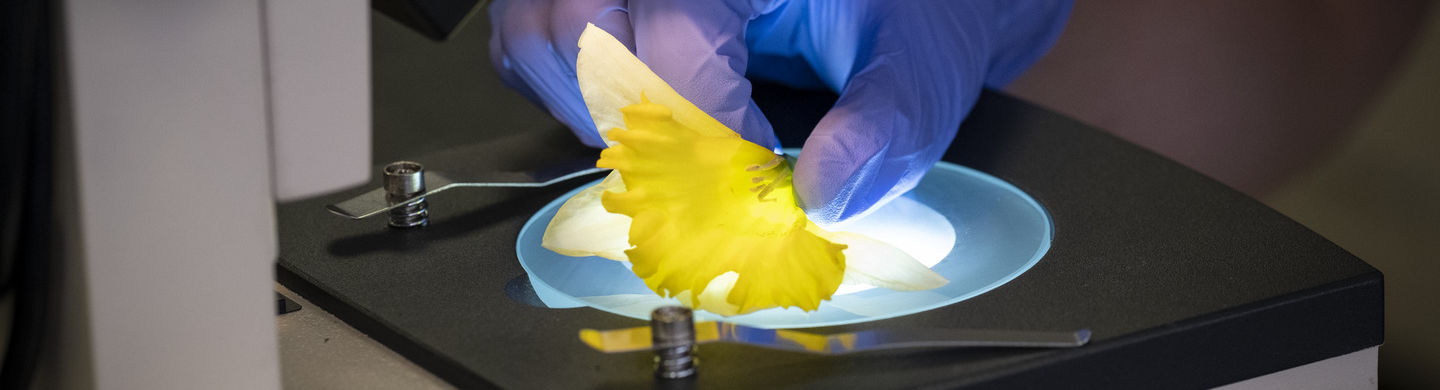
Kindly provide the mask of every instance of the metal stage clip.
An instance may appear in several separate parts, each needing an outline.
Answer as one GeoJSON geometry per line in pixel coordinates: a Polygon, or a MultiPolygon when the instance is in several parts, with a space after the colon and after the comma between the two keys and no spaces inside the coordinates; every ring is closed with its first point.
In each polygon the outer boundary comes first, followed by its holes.
{"type": "Polygon", "coordinates": [[[377,188],[347,200],[325,206],[331,213],[352,219],[361,219],[390,211],[389,225],[401,228],[425,226],[428,222],[428,209],[426,198],[453,188],[512,187],[544,187],[578,177],[609,170],[594,167],[594,159],[570,161],[529,171],[499,171],[483,173],[468,178],[454,179],[445,174],[427,170],[419,163],[408,161],[399,161],[388,164],[382,168],[384,181],[381,188],[377,188]]]}

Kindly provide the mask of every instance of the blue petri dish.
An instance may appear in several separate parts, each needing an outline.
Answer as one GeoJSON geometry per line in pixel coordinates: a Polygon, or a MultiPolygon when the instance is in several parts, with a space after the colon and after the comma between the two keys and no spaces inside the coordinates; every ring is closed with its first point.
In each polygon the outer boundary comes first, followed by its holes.
{"type": "MultiPolygon", "coordinates": [[[[975,170],[941,161],[935,165],[912,191],[902,196],[929,207],[948,221],[955,234],[953,247],[932,269],[950,281],[944,286],[931,290],[903,292],[877,288],[836,296],[822,303],[817,311],[806,312],[797,308],[774,308],[731,317],[722,317],[702,311],[697,312],[697,321],[720,320],[762,328],[797,328],[841,325],[886,319],[944,307],[982,294],[1018,277],[1040,261],[1050,247],[1054,231],[1050,217],[1039,203],[1016,187],[1002,180],[975,170]]],[[[544,231],[560,206],[574,194],[596,184],[598,180],[566,193],[549,203],[527,221],[517,238],[517,257],[528,274],[536,294],[546,306],[557,309],[588,307],[645,321],[656,306],[678,303],[655,295],[624,263],[597,257],[571,257],[558,254],[540,246],[544,231]]]]}

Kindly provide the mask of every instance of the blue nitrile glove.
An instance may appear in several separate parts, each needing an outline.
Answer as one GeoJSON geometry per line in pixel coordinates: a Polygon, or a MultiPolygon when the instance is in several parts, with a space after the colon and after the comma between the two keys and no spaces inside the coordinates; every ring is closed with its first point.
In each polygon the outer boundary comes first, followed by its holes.
{"type": "Polygon", "coordinates": [[[910,190],[945,151],[983,86],[998,87],[1009,82],[1047,50],[1059,34],[1072,3],[1068,0],[858,0],[854,1],[802,0],[613,0],[607,1],[501,0],[490,6],[492,25],[491,57],[505,82],[548,110],[590,146],[603,147],[579,92],[574,69],[579,35],[589,21],[613,34],[682,95],[746,139],[771,149],[778,146],[770,125],[750,97],[751,85],[745,75],[800,87],[826,87],[841,94],[838,102],[822,119],[802,149],[795,171],[796,190],[810,218],[829,224],[848,219],[910,190]]]}

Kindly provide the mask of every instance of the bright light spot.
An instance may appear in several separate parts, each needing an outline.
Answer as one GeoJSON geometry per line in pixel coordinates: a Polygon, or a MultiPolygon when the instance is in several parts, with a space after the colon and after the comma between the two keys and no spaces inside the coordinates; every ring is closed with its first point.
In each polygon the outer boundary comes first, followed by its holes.
{"type": "MultiPolygon", "coordinates": [[[[948,256],[955,244],[956,233],[954,228],[945,217],[930,207],[906,195],[895,199],[889,203],[860,218],[824,227],[828,230],[859,233],[899,248],[926,266],[933,267],[948,256]]],[[[836,291],[835,295],[853,293],[875,288],[868,285],[843,285],[836,291]]]]}

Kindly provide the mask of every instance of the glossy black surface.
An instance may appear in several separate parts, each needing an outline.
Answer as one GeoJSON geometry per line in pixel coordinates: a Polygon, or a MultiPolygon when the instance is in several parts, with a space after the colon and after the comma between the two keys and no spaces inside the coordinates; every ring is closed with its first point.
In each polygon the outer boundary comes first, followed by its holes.
{"type": "MultiPolygon", "coordinates": [[[[1054,216],[1056,233],[1051,251],[1031,271],[991,292],[942,309],[869,324],[817,330],[828,331],[910,327],[1000,328],[1042,330],[1093,329],[1091,344],[1078,349],[1049,351],[982,349],[874,352],[836,358],[723,345],[701,346],[699,377],[669,384],[654,382],[651,354],[603,355],[584,346],[575,335],[580,327],[619,328],[645,324],[587,308],[555,310],[538,307],[512,247],[523,222],[542,206],[587,178],[545,190],[462,190],[430,198],[431,226],[417,231],[387,229],[383,220],[350,221],[329,214],[322,207],[379,185],[280,206],[279,280],[289,288],[448,381],[462,387],[563,388],[705,387],[710,388],[801,387],[813,388],[955,386],[1030,388],[1206,388],[1378,345],[1382,340],[1382,280],[1379,272],[1277,212],[1192,171],[1080,123],[999,94],[986,93],[966,121],[945,159],[1007,180],[1034,196],[1054,216]]],[[[372,20],[375,164],[412,157],[441,172],[446,165],[475,169],[523,169],[590,153],[546,113],[502,86],[489,67],[487,15],[481,14],[441,43],[378,14],[372,20]]],[[[756,85],[755,97],[787,146],[799,146],[808,130],[835,101],[832,94],[756,85]]]]}
{"type": "MultiPolygon", "coordinates": [[[[875,328],[936,327],[1053,330],[1092,329],[1091,345],[1067,350],[963,349],[877,352],[837,358],[709,344],[699,349],[700,375],[680,385],[726,388],[790,386],[816,388],[941,386],[1111,388],[1194,388],[1211,387],[1377,345],[1382,341],[1382,279],[1379,272],[1312,232],[1259,203],[1183,167],[1092,128],[1018,100],[987,91],[965,123],[945,159],[995,175],[1027,191],[1054,216],[1056,234],[1051,251],[1031,271],[986,294],[942,309],[866,324],[822,329],[818,332],[875,328]]],[[[645,324],[588,308],[557,310],[527,305],[513,243],[523,222],[544,204],[587,178],[541,190],[466,190],[430,198],[431,226],[417,230],[389,230],[383,220],[352,221],[330,215],[323,207],[369,188],[281,205],[279,279],[291,289],[455,385],[527,388],[655,387],[650,354],[603,355],[584,346],[575,336],[579,328],[619,328],[645,324]]],[[[448,164],[521,169],[590,152],[546,117],[527,116],[512,134],[492,136],[477,144],[415,159],[436,170],[448,164]]],[[[834,100],[830,95],[761,86],[756,96],[787,144],[793,145],[834,100]]]]}

